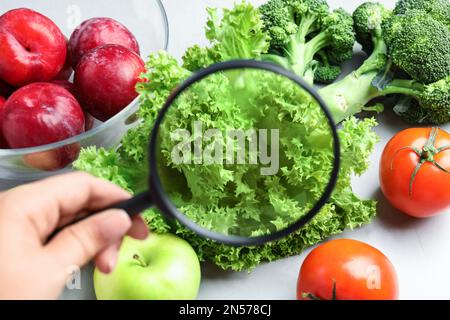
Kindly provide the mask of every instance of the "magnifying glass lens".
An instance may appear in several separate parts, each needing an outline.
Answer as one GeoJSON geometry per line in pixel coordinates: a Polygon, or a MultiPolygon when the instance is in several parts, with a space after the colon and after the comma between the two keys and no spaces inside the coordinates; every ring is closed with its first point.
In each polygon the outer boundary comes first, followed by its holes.
{"type": "Polygon", "coordinates": [[[269,70],[250,68],[239,68],[214,72],[199,79],[191,84],[179,94],[167,110],[158,128],[156,141],[157,172],[163,191],[182,216],[202,228],[226,236],[235,236],[251,238],[271,235],[310,219],[326,201],[332,188],[333,176],[336,172],[336,143],[332,123],[324,108],[315,96],[290,77],[269,70]]]}

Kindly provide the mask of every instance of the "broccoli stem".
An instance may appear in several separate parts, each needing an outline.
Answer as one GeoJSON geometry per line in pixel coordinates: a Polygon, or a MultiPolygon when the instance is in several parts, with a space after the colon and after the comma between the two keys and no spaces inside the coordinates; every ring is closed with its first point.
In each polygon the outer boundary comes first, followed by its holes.
{"type": "MultiPolygon", "coordinates": [[[[314,81],[314,72],[316,64],[314,62],[314,56],[328,44],[329,36],[325,33],[320,33],[313,37],[311,40],[307,41],[306,37],[314,31],[313,25],[317,21],[317,17],[313,15],[306,15],[301,18],[299,23],[297,32],[290,36],[289,40],[284,50],[284,54],[286,58],[271,54],[264,55],[263,60],[270,61],[276,63],[286,68],[290,69],[298,75],[304,78],[306,82],[312,85],[314,81]]],[[[295,22],[295,17],[292,15],[292,21],[295,22]]]]}
{"type": "Polygon", "coordinates": [[[372,53],[361,67],[351,73],[341,80],[318,90],[319,93],[327,105],[333,117],[335,123],[339,123],[351,116],[363,111],[366,104],[374,98],[386,95],[392,93],[397,93],[396,90],[407,90],[402,87],[402,89],[389,86],[384,90],[381,91],[372,86],[373,80],[385,66],[385,59],[387,51],[386,45],[382,37],[377,34],[373,39],[374,45],[374,49],[372,53]]]}
{"type": "MultiPolygon", "coordinates": [[[[324,48],[326,47],[328,42],[329,36],[325,33],[320,33],[306,43],[300,43],[295,40],[291,43],[290,47],[292,48],[288,54],[290,62],[292,66],[293,71],[298,75],[304,77],[308,74],[313,67],[314,61],[314,56],[324,48]]],[[[311,84],[313,84],[313,78],[311,79],[305,79],[311,84]]]]}
{"type": "Polygon", "coordinates": [[[315,61],[312,61],[308,67],[304,72],[303,78],[305,82],[312,86],[314,85],[315,74],[318,66],[318,62],[314,60],[315,61]]]}
{"type": "Polygon", "coordinates": [[[335,123],[339,123],[351,116],[368,109],[365,106],[368,102],[375,98],[393,94],[401,94],[420,99],[420,98],[426,86],[414,80],[396,79],[392,80],[383,90],[379,90],[371,84],[373,80],[381,70],[376,68],[377,64],[375,57],[379,52],[370,57],[359,69],[350,74],[342,80],[332,84],[319,90],[319,93],[326,103],[329,108],[335,123]]]}
{"type": "Polygon", "coordinates": [[[403,94],[409,96],[416,97],[414,98],[419,98],[423,91],[425,86],[423,84],[413,80],[398,79],[394,79],[389,83],[383,91],[383,95],[394,94],[403,94]]]}
{"type": "MultiPolygon", "coordinates": [[[[296,37],[299,43],[305,43],[306,39],[306,37],[315,30],[312,28],[313,24],[317,21],[317,17],[313,15],[307,15],[303,16],[299,24],[298,30],[296,34],[296,37]]],[[[295,23],[295,19],[296,18],[292,17],[294,23],[295,23]]]]}
{"type": "Polygon", "coordinates": [[[330,36],[329,34],[325,32],[321,32],[315,36],[309,41],[307,43],[309,50],[306,50],[310,53],[312,53],[311,59],[312,59],[314,55],[323,49],[327,46],[330,40],[330,36]]]}
{"type": "MultiPolygon", "coordinates": [[[[289,59],[292,69],[295,73],[301,77],[304,77],[307,71],[310,67],[314,55],[308,50],[309,48],[306,44],[301,45],[295,44],[293,46],[294,49],[289,53],[289,59]]],[[[313,84],[310,81],[309,84],[313,84]]]]}
{"type": "Polygon", "coordinates": [[[360,75],[356,72],[353,72],[343,79],[319,90],[319,94],[323,98],[329,109],[335,122],[338,123],[355,114],[363,111],[365,105],[371,100],[381,95],[381,92],[371,85],[373,80],[377,74],[377,72],[371,72],[360,75]]]}

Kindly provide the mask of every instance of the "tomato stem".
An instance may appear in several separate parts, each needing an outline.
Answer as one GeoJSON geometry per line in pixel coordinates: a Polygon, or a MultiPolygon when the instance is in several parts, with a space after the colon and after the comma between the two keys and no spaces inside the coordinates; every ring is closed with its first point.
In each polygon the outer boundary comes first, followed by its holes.
{"type": "Polygon", "coordinates": [[[397,156],[399,152],[405,150],[409,149],[415,152],[418,157],[421,157],[421,151],[418,149],[414,147],[410,146],[406,146],[399,149],[395,152],[393,157],[390,163],[390,169],[393,170],[393,164],[394,160],[397,156]]]}
{"type": "Polygon", "coordinates": [[[433,127],[431,130],[430,135],[421,150],[411,146],[402,147],[396,151],[392,159],[390,166],[391,170],[393,170],[393,162],[396,157],[400,151],[409,149],[413,151],[419,158],[418,163],[413,172],[410,179],[409,186],[409,196],[412,196],[414,182],[417,175],[424,163],[428,162],[432,164],[445,173],[450,174],[450,171],[447,170],[439,164],[438,164],[434,158],[437,154],[450,149],[450,145],[445,146],[438,148],[435,147],[435,142],[438,134],[439,128],[433,127]]]}
{"type": "Polygon", "coordinates": [[[439,153],[446,150],[450,149],[450,145],[446,145],[448,146],[444,146],[437,149],[438,153],[439,153]]]}
{"type": "Polygon", "coordinates": [[[416,176],[419,171],[425,162],[425,160],[423,159],[421,159],[418,164],[415,168],[411,176],[411,178],[409,184],[409,196],[412,196],[413,184],[416,176]]]}
{"type": "MultiPolygon", "coordinates": [[[[302,296],[303,298],[307,298],[311,300],[324,300],[315,295],[311,293],[303,293],[302,296]]],[[[336,282],[337,281],[333,280],[332,295],[331,300],[337,300],[336,295],[336,282]]]]}
{"type": "Polygon", "coordinates": [[[450,174],[450,171],[449,171],[444,168],[439,164],[435,161],[433,160],[432,162],[436,167],[442,171],[444,171],[446,173],[450,174]]]}

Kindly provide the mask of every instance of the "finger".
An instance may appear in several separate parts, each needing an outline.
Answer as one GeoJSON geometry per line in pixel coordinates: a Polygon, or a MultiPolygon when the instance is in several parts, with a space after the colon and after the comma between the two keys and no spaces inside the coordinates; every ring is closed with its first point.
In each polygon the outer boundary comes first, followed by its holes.
{"type": "Polygon", "coordinates": [[[81,220],[81,219],[90,215],[94,213],[90,212],[84,210],[79,213],[75,215],[70,215],[60,216],[60,218],[57,224],[57,228],[61,228],[66,226],[75,220],[81,220]]]}
{"type": "Polygon", "coordinates": [[[15,188],[7,192],[8,196],[3,199],[11,203],[8,207],[14,212],[10,212],[11,216],[26,218],[31,222],[36,229],[42,240],[45,240],[47,237],[58,225],[62,221],[66,223],[70,221],[80,212],[92,212],[106,207],[120,201],[130,198],[129,194],[119,187],[109,182],[89,175],[85,173],[78,172],[58,176],[15,188]]]}
{"type": "Polygon", "coordinates": [[[132,224],[130,217],[122,210],[113,209],[100,213],[67,227],[55,236],[45,247],[49,254],[53,255],[60,264],[64,267],[75,265],[79,267],[83,266],[95,257],[106,248],[120,241],[124,235],[128,232],[132,224]]]}
{"type": "MultiPolygon", "coordinates": [[[[95,258],[95,263],[97,267],[101,272],[106,273],[110,273],[114,268],[117,262],[121,241],[119,241],[101,251],[95,258]]],[[[136,239],[142,240],[146,239],[149,233],[148,228],[143,219],[139,216],[134,216],[132,219],[132,225],[130,229],[127,234],[128,235],[136,239]]]]}
{"type": "Polygon", "coordinates": [[[134,216],[132,219],[132,226],[128,232],[128,235],[136,239],[142,240],[146,239],[149,233],[149,231],[148,227],[141,216],[134,216]]]}
{"type": "Polygon", "coordinates": [[[99,270],[103,273],[109,273],[113,271],[116,265],[118,257],[121,241],[119,241],[107,247],[103,250],[96,256],[94,260],[95,264],[99,270]]]}

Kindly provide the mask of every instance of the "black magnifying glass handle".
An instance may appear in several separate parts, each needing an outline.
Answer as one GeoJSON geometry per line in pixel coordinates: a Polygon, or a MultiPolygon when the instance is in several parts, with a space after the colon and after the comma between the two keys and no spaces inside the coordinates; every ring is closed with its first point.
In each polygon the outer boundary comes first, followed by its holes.
{"type": "MultiPolygon", "coordinates": [[[[104,211],[111,209],[121,209],[125,211],[131,217],[136,215],[153,206],[153,201],[149,192],[145,190],[145,192],[140,193],[128,200],[117,203],[110,206],[102,209],[97,212],[104,211]]],[[[47,243],[49,241],[61,231],[68,226],[75,224],[91,216],[97,214],[92,212],[92,214],[85,216],[80,217],[61,227],[56,229],[47,239],[47,243]]]]}
{"type": "Polygon", "coordinates": [[[116,204],[102,210],[103,211],[110,209],[121,209],[128,213],[129,216],[131,217],[138,214],[147,209],[153,206],[153,201],[148,191],[140,193],[130,199],[116,204]]]}

